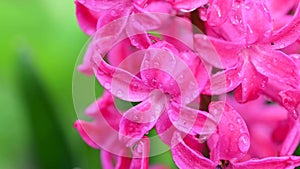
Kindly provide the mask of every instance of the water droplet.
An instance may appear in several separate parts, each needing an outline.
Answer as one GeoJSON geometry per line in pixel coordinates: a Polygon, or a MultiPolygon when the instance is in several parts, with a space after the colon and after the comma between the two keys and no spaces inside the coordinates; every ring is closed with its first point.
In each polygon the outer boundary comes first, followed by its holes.
{"type": "Polygon", "coordinates": [[[228,126],[230,131],[234,131],[234,125],[231,123],[230,122],[228,126]]]}
{"type": "Polygon", "coordinates": [[[296,120],[299,118],[299,114],[296,110],[292,110],[292,114],[291,112],[293,118],[296,120]]]}
{"type": "Polygon", "coordinates": [[[208,136],[204,135],[200,135],[199,138],[199,143],[204,143],[206,140],[207,142],[208,136]]]}
{"type": "Polygon", "coordinates": [[[138,115],[134,115],[133,120],[134,122],[138,122],[139,120],[139,116],[138,115]]]}
{"type": "Polygon", "coordinates": [[[250,146],[250,139],[248,135],[247,134],[243,134],[239,137],[238,142],[238,147],[240,151],[244,153],[247,152],[250,146]]]}
{"type": "Polygon", "coordinates": [[[118,89],[117,94],[118,97],[122,97],[123,95],[123,93],[120,89],[119,91],[118,89]]]}
{"type": "Polygon", "coordinates": [[[205,8],[200,8],[200,16],[201,20],[206,21],[207,21],[207,9],[205,8]]]}
{"type": "Polygon", "coordinates": [[[181,74],[178,79],[178,82],[182,82],[184,77],[182,74],[181,74]]]}
{"type": "Polygon", "coordinates": [[[277,59],[275,58],[273,58],[272,61],[276,66],[278,63],[277,59]]]}
{"type": "Polygon", "coordinates": [[[109,82],[105,82],[104,87],[106,88],[104,89],[110,90],[111,86],[109,82]]]}
{"type": "Polygon", "coordinates": [[[143,149],[141,145],[139,145],[141,144],[137,145],[136,149],[137,153],[141,154],[143,151],[143,149]]]}
{"type": "Polygon", "coordinates": [[[133,89],[138,89],[138,84],[137,83],[133,83],[132,85],[133,89]]]}
{"type": "Polygon", "coordinates": [[[111,16],[118,16],[118,12],[115,10],[111,10],[111,14],[110,12],[111,16]]]}
{"type": "Polygon", "coordinates": [[[242,124],[242,120],[243,121],[239,116],[236,120],[238,124],[242,124]]]}
{"type": "Polygon", "coordinates": [[[186,103],[188,103],[192,100],[188,97],[186,97],[185,100],[186,103]]]}
{"type": "Polygon", "coordinates": [[[145,67],[149,67],[149,63],[150,63],[148,59],[147,59],[143,61],[143,63],[145,67]]]}
{"type": "Polygon", "coordinates": [[[189,89],[194,89],[196,85],[194,82],[190,82],[189,85],[189,89]]]}
{"type": "Polygon", "coordinates": [[[154,62],[154,68],[159,68],[160,64],[159,62],[154,62]]]}
{"type": "Polygon", "coordinates": [[[154,77],[151,82],[152,87],[153,86],[156,86],[157,85],[157,81],[154,77]]]}
{"type": "Polygon", "coordinates": [[[266,30],[268,31],[264,32],[264,36],[267,38],[269,38],[271,36],[272,32],[272,30],[266,30]]]}

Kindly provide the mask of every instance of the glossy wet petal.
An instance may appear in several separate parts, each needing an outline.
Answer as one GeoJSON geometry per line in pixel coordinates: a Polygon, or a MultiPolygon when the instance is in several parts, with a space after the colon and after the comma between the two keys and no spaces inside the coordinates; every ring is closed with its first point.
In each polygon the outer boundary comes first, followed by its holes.
{"type": "Polygon", "coordinates": [[[76,2],[75,0],[76,8],[76,15],[78,23],[80,27],[85,33],[89,35],[93,35],[96,31],[96,27],[99,16],[100,18],[100,13],[95,12],[91,11],[85,6],[77,0],[76,2]]]}
{"type": "Polygon", "coordinates": [[[146,100],[139,104],[133,107],[126,112],[124,113],[123,117],[120,122],[119,135],[120,133],[120,139],[128,145],[132,145],[137,141],[140,139],[154,127],[160,115],[164,110],[166,102],[166,98],[163,94],[158,91],[154,91],[150,97],[146,100]]]}
{"type": "Polygon", "coordinates": [[[299,75],[296,64],[295,63],[292,59],[282,52],[280,51],[271,50],[265,49],[255,49],[251,50],[251,61],[255,67],[257,71],[263,75],[267,76],[267,77],[287,84],[291,86],[298,86],[299,84],[299,75]]]}
{"type": "Polygon", "coordinates": [[[242,67],[243,66],[239,65],[232,68],[219,72],[218,72],[210,77],[209,81],[206,85],[204,89],[203,93],[208,94],[221,94],[229,92],[235,89],[242,81],[242,67]]]}
{"type": "Polygon", "coordinates": [[[252,64],[252,63],[247,60],[244,61],[243,70],[243,78],[240,85],[236,90],[235,93],[235,97],[238,102],[243,103],[253,100],[257,99],[260,95],[262,90],[264,87],[267,81],[267,77],[266,77],[258,72],[257,71],[252,64]]]}
{"type": "Polygon", "coordinates": [[[201,58],[212,65],[218,68],[227,68],[232,66],[237,63],[238,59],[238,54],[242,48],[242,44],[225,41],[215,38],[200,34],[198,34],[194,36],[194,41],[195,48],[201,58]]]}
{"type": "Polygon", "coordinates": [[[195,10],[195,9],[208,3],[210,1],[206,0],[177,0],[174,2],[173,0],[173,4],[174,8],[178,9],[184,12],[189,12],[195,10]]]}
{"type": "Polygon", "coordinates": [[[100,60],[96,66],[94,66],[94,71],[95,75],[99,82],[105,89],[109,91],[115,96],[119,98],[127,101],[136,102],[141,101],[147,98],[151,89],[151,88],[145,85],[144,84],[139,78],[124,70],[112,66],[107,63],[100,57],[100,60]]]}
{"type": "Polygon", "coordinates": [[[250,147],[250,137],[248,129],[245,122],[238,112],[234,108],[227,104],[221,101],[217,101],[219,102],[214,102],[210,103],[209,108],[209,112],[212,114],[221,114],[222,116],[218,124],[218,129],[216,133],[208,140],[208,144],[210,148],[211,152],[211,159],[216,160],[225,159],[229,160],[234,159],[240,159],[244,157],[247,153],[250,147]]]}
{"type": "Polygon", "coordinates": [[[281,102],[284,107],[290,112],[290,115],[296,119],[298,119],[300,114],[300,93],[299,89],[286,89],[288,90],[283,90],[279,92],[279,96],[281,97],[281,102]]]}
{"type": "Polygon", "coordinates": [[[241,169],[239,168],[247,169],[251,169],[255,168],[260,169],[271,169],[269,168],[276,169],[293,169],[298,166],[300,165],[300,157],[298,156],[292,156],[286,157],[288,156],[285,156],[281,157],[271,157],[262,159],[254,160],[249,160],[244,162],[233,164],[233,168],[236,169],[241,169]]]}
{"type": "Polygon", "coordinates": [[[299,120],[296,120],[293,125],[292,127],[285,138],[284,142],[283,143],[279,153],[281,156],[288,155],[292,155],[298,146],[300,142],[300,124],[299,120]]]}
{"type": "Polygon", "coordinates": [[[150,146],[150,142],[149,138],[145,137],[144,137],[139,141],[138,141],[132,150],[132,153],[133,155],[130,167],[130,169],[148,169],[149,167],[149,162],[150,146]]]}
{"type": "MultiPolygon", "coordinates": [[[[101,150],[101,163],[103,167],[103,168],[108,169],[125,169],[129,168],[129,167],[131,163],[131,158],[123,156],[120,156],[116,155],[104,150],[101,150]]],[[[125,150],[121,150],[119,151],[123,151],[125,150]]]]}
{"type": "Polygon", "coordinates": [[[148,49],[141,67],[141,76],[143,81],[147,84],[155,88],[160,89],[166,93],[172,94],[173,97],[179,97],[183,104],[187,104],[194,100],[199,94],[199,89],[197,84],[197,80],[196,80],[192,71],[184,61],[178,57],[176,49],[171,45],[170,47],[167,43],[163,43],[159,46],[157,46],[148,49]]]}
{"type": "Polygon", "coordinates": [[[218,164],[218,162],[214,162],[208,159],[198,152],[197,152],[191,148],[184,142],[179,133],[176,133],[173,138],[173,142],[175,143],[172,148],[171,151],[172,151],[173,159],[176,165],[180,168],[185,169],[199,168],[211,169],[215,169],[215,168],[218,164]]]}
{"type": "Polygon", "coordinates": [[[212,115],[207,112],[178,105],[177,103],[172,103],[172,104],[167,112],[172,123],[177,129],[185,133],[188,133],[193,135],[197,135],[205,136],[206,138],[210,136],[215,131],[217,123],[217,117],[212,116],[212,115]]]}
{"type": "Polygon", "coordinates": [[[288,23],[283,27],[277,31],[273,33],[273,35],[269,40],[266,45],[270,48],[277,49],[281,49],[288,46],[293,43],[299,38],[300,34],[300,5],[298,5],[298,7],[291,21],[288,23]]]}

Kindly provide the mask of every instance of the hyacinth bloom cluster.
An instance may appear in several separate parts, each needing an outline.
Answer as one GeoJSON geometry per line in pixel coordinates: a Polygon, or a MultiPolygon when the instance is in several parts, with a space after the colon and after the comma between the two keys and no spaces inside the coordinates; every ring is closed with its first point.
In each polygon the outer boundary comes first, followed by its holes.
{"type": "Polygon", "coordinates": [[[149,133],[155,131],[160,141],[167,145],[169,151],[176,166],[185,169],[254,169],[290,169],[300,166],[300,156],[293,155],[300,142],[300,4],[299,0],[143,0],[75,0],[77,20],[81,29],[91,37],[84,59],[78,70],[88,76],[94,76],[104,90],[102,96],[89,106],[85,113],[92,121],[76,120],[75,127],[88,146],[101,150],[101,162],[104,168],[132,168],[136,169],[143,168],[164,169],[169,167],[157,164],[151,166],[148,159],[154,155],[150,145],[155,141],[149,133]]]}

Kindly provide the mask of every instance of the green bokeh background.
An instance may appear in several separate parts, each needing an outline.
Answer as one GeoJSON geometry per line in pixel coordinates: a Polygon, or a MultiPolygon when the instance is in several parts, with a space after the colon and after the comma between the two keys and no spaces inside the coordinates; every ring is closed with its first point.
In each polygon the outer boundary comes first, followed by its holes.
{"type": "Polygon", "coordinates": [[[76,131],[73,127],[73,123],[77,118],[73,107],[72,96],[72,76],[75,63],[78,55],[82,47],[88,38],[78,27],[75,16],[75,7],[73,1],[69,0],[67,1],[31,0],[24,1],[18,0],[12,0],[8,1],[0,1],[0,111],[0,169],[67,169],[76,168],[89,169],[100,168],[99,152],[88,147],[81,139],[76,131]]]}

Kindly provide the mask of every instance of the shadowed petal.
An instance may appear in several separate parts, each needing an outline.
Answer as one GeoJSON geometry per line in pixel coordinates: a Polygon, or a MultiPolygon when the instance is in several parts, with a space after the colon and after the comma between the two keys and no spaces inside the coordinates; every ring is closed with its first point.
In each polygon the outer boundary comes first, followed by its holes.
{"type": "Polygon", "coordinates": [[[279,152],[281,156],[288,155],[292,155],[298,146],[300,142],[300,124],[299,120],[295,120],[293,125],[292,127],[285,138],[285,139],[282,145],[280,152],[279,152]]]}
{"type": "Polygon", "coordinates": [[[175,1],[170,1],[174,3],[173,4],[174,8],[178,9],[184,12],[189,12],[195,10],[195,9],[208,3],[208,0],[177,0],[174,2],[175,1]]]}
{"type": "Polygon", "coordinates": [[[201,93],[210,94],[215,94],[217,95],[229,92],[235,89],[242,81],[242,75],[241,71],[242,67],[239,63],[239,65],[229,69],[219,72],[218,72],[210,77],[209,81],[206,85],[203,92],[201,93]]]}
{"type": "Polygon", "coordinates": [[[215,131],[217,123],[217,116],[216,118],[207,112],[178,105],[177,103],[171,103],[173,104],[169,106],[169,110],[167,112],[172,123],[178,130],[188,134],[195,135],[199,134],[199,135],[207,137],[215,131]]]}
{"type": "Polygon", "coordinates": [[[148,169],[149,167],[149,163],[150,145],[150,141],[147,137],[143,137],[134,147],[132,150],[133,157],[132,160],[131,164],[130,169],[148,169]]]}
{"type": "Polygon", "coordinates": [[[282,157],[271,157],[262,159],[254,160],[249,160],[244,162],[238,163],[233,164],[233,169],[242,169],[240,168],[247,169],[255,169],[253,168],[260,169],[293,169],[298,166],[300,165],[300,157],[298,156],[291,156],[289,157],[286,156],[282,157]]]}
{"type": "Polygon", "coordinates": [[[227,160],[236,159],[240,159],[246,155],[250,147],[250,137],[248,129],[244,121],[238,112],[234,110],[231,106],[221,101],[216,102],[211,102],[209,106],[209,112],[214,115],[215,114],[221,114],[222,116],[217,127],[218,129],[216,133],[209,138],[208,142],[211,152],[210,158],[214,160],[227,159],[227,160]]]}
{"type": "Polygon", "coordinates": [[[105,89],[109,91],[114,95],[123,100],[129,101],[132,102],[136,102],[141,101],[147,98],[150,90],[152,89],[147,86],[137,77],[126,71],[125,70],[114,67],[108,64],[101,58],[100,59],[100,60],[96,66],[94,66],[94,72],[96,77],[100,83],[105,89]]]}
{"type": "Polygon", "coordinates": [[[288,46],[296,41],[300,36],[300,5],[298,5],[297,9],[291,21],[283,27],[277,31],[273,33],[273,34],[266,44],[263,44],[270,48],[277,49],[281,49],[288,46]]]}
{"type": "Polygon", "coordinates": [[[236,89],[235,93],[235,97],[238,102],[240,103],[244,103],[249,101],[254,100],[258,98],[261,92],[267,81],[267,77],[264,76],[257,72],[255,68],[253,67],[252,63],[247,60],[244,61],[243,70],[243,78],[240,86],[236,89]]]}
{"type": "Polygon", "coordinates": [[[120,139],[128,145],[133,145],[136,141],[140,139],[153,128],[157,121],[160,115],[163,111],[165,107],[166,102],[166,98],[163,94],[158,91],[154,91],[150,97],[146,100],[136,106],[133,107],[126,112],[124,113],[123,117],[120,122],[119,132],[120,138],[120,139]]]}
{"type": "Polygon", "coordinates": [[[263,49],[265,50],[255,49],[251,49],[250,58],[251,61],[255,67],[257,71],[263,75],[267,76],[267,77],[287,84],[291,86],[297,87],[299,84],[300,79],[297,67],[295,63],[292,59],[282,52],[280,51],[271,50],[263,49]]]}
{"type": "Polygon", "coordinates": [[[225,41],[215,38],[200,34],[196,34],[194,37],[194,46],[196,50],[202,59],[214,66],[218,68],[227,68],[232,66],[237,63],[238,59],[238,54],[242,48],[243,46],[242,44],[225,41]]]}
{"type": "Polygon", "coordinates": [[[172,148],[171,150],[172,150],[173,159],[175,163],[179,168],[186,169],[198,168],[199,169],[215,169],[215,168],[218,164],[218,162],[214,162],[208,159],[202,155],[191,148],[184,142],[179,133],[176,133],[171,141],[175,143],[172,148]]]}

